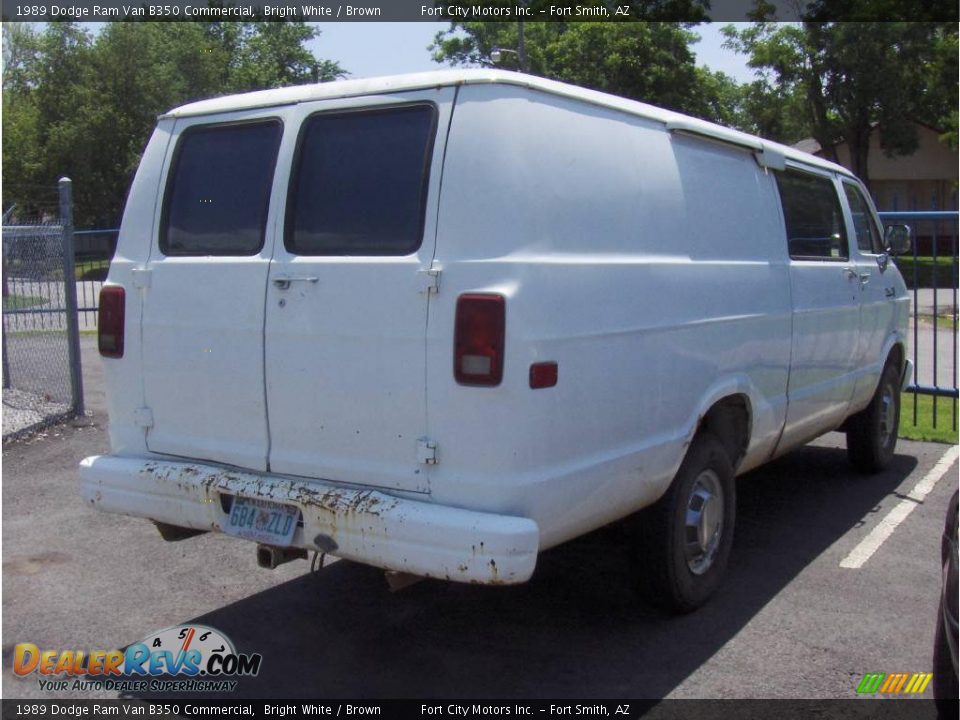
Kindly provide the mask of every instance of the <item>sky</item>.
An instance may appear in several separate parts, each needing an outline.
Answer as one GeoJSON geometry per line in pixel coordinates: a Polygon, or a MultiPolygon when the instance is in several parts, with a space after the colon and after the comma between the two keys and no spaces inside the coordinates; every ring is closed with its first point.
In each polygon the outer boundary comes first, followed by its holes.
{"type": "MultiPolygon", "coordinates": [[[[427,49],[437,32],[447,29],[450,23],[406,22],[402,23],[344,22],[340,23],[314,23],[322,32],[321,37],[310,44],[310,48],[317,57],[337,60],[355,78],[360,78],[439,69],[443,66],[433,62],[427,49]]],[[[742,83],[754,79],[752,72],[746,65],[746,57],[720,47],[723,39],[719,29],[728,23],[714,23],[696,26],[693,30],[703,38],[694,48],[698,64],[724,72],[742,83]]]]}

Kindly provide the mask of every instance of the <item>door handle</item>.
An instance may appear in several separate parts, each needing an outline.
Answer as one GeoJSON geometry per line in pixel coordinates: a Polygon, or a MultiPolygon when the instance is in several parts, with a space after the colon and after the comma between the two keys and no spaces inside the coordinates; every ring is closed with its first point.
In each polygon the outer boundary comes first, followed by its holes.
{"type": "Polygon", "coordinates": [[[317,283],[319,279],[318,277],[310,276],[279,276],[274,278],[272,282],[278,289],[285,290],[289,288],[292,282],[302,282],[317,283]]]}
{"type": "Polygon", "coordinates": [[[894,298],[896,295],[896,291],[895,287],[886,287],[884,293],[885,291],[885,296],[889,298],[894,298]]]}
{"type": "Polygon", "coordinates": [[[859,278],[861,287],[866,286],[869,282],[871,277],[870,273],[860,273],[859,278]]]}
{"type": "Polygon", "coordinates": [[[857,278],[858,274],[854,268],[848,266],[841,268],[846,277],[850,280],[857,278]]]}

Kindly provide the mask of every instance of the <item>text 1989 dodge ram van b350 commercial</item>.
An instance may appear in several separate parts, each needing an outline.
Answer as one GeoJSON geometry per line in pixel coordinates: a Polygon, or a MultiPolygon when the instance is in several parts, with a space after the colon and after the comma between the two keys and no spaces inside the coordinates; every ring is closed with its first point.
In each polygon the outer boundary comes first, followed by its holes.
{"type": "Polygon", "coordinates": [[[883,233],[864,185],[842,167],[767,141],[647,105],[520,74],[477,69],[295,87],[201,101],[162,115],[131,187],[116,253],[100,301],[99,343],[107,377],[112,455],[87,458],[81,465],[81,496],[97,509],[153,519],[167,538],[214,530],[257,542],[265,565],[314,550],[399,572],[463,582],[511,585],[531,578],[540,551],[639,511],[642,582],[664,605],[687,611],[703,603],[718,585],[732,545],[736,476],[831,430],[846,430],[851,461],[868,472],[886,466],[896,443],[909,299],[890,254],[909,244],[908,228],[883,233]]]}

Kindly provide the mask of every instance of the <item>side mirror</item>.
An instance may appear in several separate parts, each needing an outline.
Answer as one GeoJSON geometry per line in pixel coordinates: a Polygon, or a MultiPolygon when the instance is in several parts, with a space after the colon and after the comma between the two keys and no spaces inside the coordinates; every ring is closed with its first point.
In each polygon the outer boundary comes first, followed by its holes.
{"type": "Polygon", "coordinates": [[[887,250],[890,255],[897,256],[910,252],[911,248],[911,229],[908,225],[902,224],[890,225],[885,228],[885,236],[884,240],[887,250]]]}

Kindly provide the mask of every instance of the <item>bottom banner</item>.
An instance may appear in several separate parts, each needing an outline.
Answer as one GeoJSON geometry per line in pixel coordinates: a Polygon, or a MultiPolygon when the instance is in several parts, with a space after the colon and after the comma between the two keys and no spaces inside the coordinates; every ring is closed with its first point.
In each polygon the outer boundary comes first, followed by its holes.
{"type": "MultiPolygon", "coordinates": [[[[281,717],[356,718],[362,717],[399,718],[521,718],[594,717],[628,720],[641,717],[651,720],[725,720],[733,716],[741,720],[786,720],[815,717],[819,720],[842,718],[870,720],[931,720],[938,717],[938,706],[931,700],[862,699],[858,700],[684,700],[645,701],[603,700],[495,700],[380,700],[270,701],[222,701],[200,700],[153,702],[138,700],[33,701],[4,699],[2,703],[2,719],[25,718],[111,717],[131,718],[281,717]]],[[[957,705],[955,700],[951,707],[940,706],[941,717],[957,718],[957,705]]]]}

